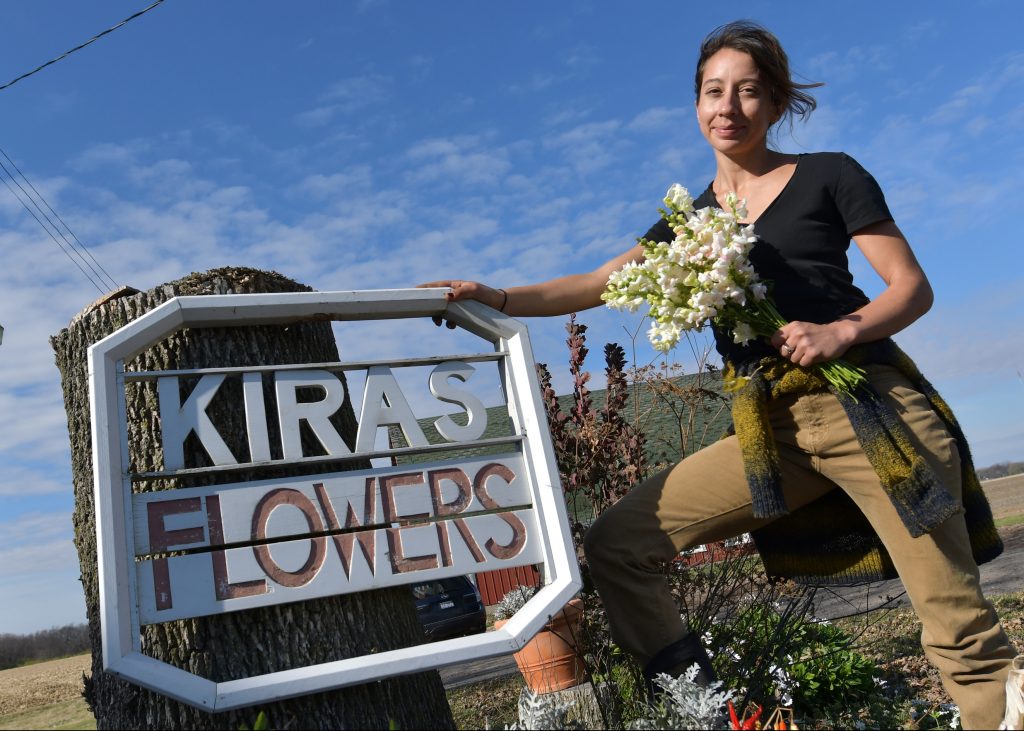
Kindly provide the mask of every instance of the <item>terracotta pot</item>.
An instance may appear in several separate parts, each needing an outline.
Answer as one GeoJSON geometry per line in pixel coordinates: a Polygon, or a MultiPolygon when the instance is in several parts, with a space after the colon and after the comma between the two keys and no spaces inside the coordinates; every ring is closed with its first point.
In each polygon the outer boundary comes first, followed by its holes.
{"type": "MultiPolygon", "coordinates": [[[[578,598],[572,600],[561,610],[520,650],[513,655],[527,685],[535,693],[540,694],[567,689],[585,682],[588,678],[586,667],[575,645],[575,641],[578,636],[583,612],[583,602],[578,598]]],[[[497,620],[494,625],[499,630],[508,620],[497,620]]]]}

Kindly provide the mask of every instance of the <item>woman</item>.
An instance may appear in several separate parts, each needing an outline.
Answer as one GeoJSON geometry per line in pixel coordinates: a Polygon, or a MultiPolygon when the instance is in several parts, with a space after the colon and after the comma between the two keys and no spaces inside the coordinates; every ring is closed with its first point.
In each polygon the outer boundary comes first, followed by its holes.
{"type": "MultiPolygon", "coordinates": [[[[774,36],[757,24],[736,21],[711,32],[702,45],[695,81],[697,122],[718,163],[715,178],[694,205],[724,207],[726,194],[734,191],[745,203],[758,239],[750,258],[762,279],[774,282],[773,299],[788,323],[768,341],[740,347],[725,333],[714,333],[728,372],[750,377],[733,402],[738,434],[717,442],[641,484],[601,516],[586,534],[585,550],[617,643],[637,656],[649,679],[661,672],[678,674],[697,661],[705,681],[714,676],[705,652],[685,626],[659,568],[688,547],[752,532],[770,573],[815,582],[866,580],[899,574],[923,626],[922,646],[960,710],[965,727],[995,728],[1003,718],[1005,680],[1014,653],[992,607],[980,590],[977,565],[1002,550],[988,507],[973,475],[964,439],[947,407],[889,338],[922,316],[933,303],[929,282],[892,217],[874,179],[852,159],[838,152],[793,156],[768,148],[768,133],[778,122],[813,111],[815,100],[790,78],[787,57],[774,36]],[[834,394],[806,368],[841,356],[862,365],[872,388],[855,399],[834,394]],[[854,284],[845,257],[851,238],[886,284],[883,292],[871,301],[854,284]]],[[[593,271],[522,287],[498,289],[475,282],[448,280],[422,286],[450,286],[450,300],[475,299],[514,316],[560,315],[598,306],[610,273],[644,256],[639,245],[593,271]]],[[[663,241],[674,237],[661,221],[644,238],[663,241]]]]}

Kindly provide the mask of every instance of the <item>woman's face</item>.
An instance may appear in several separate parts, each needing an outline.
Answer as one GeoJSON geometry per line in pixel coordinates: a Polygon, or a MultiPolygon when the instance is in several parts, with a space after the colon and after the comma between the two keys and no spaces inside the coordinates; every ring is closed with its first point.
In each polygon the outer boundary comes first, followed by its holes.
{"type": "Polygon", "coordinates": [[[760,80],[760,72],[748,53],[725,47],[710,57],[705,65],[696,110],[701,132],[714,150],[730,156],[739,155],[764,149],[769,128],[778,118],[778,111],[771,101],[771,93],[760,80]]]}

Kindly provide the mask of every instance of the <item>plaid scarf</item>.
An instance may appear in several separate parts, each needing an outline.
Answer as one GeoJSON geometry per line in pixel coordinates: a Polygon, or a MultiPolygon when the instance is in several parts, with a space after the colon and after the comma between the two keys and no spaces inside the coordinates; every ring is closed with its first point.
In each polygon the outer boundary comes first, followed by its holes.
{"type": "MultiPolygon", "coordinates": [[[[775,517],[776,521],[751,533],[769,574],[815,584],[848,584],[896,578],[896,571],[878,536],[852,500],[839,488],[808,505],[790,513],[783,498],[778,455],[768,418],[767,401],[786,394],[815,392],[831,388],[814,372],[777,357],[768,357],[737,367],[727,363],[724,382],[735,390],[732,409],[735,432],[740,444],[756,517],[775,517]]],[[[885,491],[912,536],[917,537],[927,533],[958,512],[960,506],[911,443],[909,432],[883,398],[867,383],[852,395],[835,392],[847,414],[859,441],[885,491]]],[[[1001,554],[1003,547],[988,503],[975,472],[967,442],[951,409],[912,361],[891,339],[850,348],[843,358],[854,365],[875,364],[895,366],[929,402],[958,444],[962,476],[962,501],[975,562],[981,564],[1001,554]]]]}

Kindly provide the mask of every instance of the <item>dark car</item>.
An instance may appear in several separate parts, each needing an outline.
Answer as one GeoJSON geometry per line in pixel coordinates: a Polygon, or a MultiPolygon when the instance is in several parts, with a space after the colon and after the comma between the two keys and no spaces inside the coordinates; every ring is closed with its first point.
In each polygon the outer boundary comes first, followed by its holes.
{"type": "Polygon", "coordinates": [[[424,628],[428,640],[432,641],[486,631],[486,614],[479,592],[473,583],[465,575],[434,580],[413,585],[412,590],[419,618],[424,628]]]}

